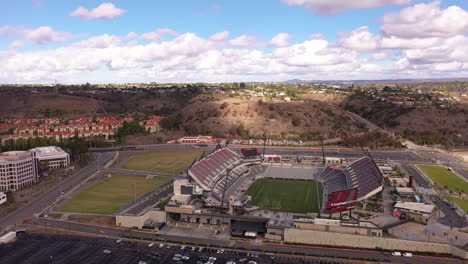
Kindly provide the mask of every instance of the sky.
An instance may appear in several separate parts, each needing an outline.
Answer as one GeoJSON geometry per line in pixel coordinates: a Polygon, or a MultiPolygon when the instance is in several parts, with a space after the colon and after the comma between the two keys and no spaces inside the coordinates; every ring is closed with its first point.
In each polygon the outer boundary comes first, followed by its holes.
{"type": "Polygon", "coordinates": [[[408,79],[468,77],[468,0],[462,0],[272,0],[106,0],[22,0],[4,1],[0,13],[0,83],[22,84],[27,83],[47,84],[52,83],[135,83],[146,82],[169,83],[200,82],[279,82],[291,79],[318,80],[408,79]]]}

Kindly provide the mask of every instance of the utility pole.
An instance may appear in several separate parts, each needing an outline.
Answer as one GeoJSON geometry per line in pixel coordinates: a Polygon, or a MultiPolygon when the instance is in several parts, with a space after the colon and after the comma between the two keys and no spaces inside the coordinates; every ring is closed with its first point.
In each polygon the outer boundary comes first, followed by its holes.
{"type": "Polygon", "coordinates": [[[320,140],[322,149],[323,163],[324,167],[326,164],[326,159],[324,149],[323,138],[324,137],[320,136],[320,140]]]}

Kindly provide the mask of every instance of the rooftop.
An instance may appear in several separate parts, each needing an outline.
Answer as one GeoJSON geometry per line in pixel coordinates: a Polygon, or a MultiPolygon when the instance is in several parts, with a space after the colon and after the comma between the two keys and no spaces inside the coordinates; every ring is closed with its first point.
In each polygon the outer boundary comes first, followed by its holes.
{"type": "Polygon", "coordinates": [[[414,202],[397,202],[394,207],[396,208],[409,210],[411,211],[427,213],[432,213],[432,210],[433,212],[435,206],[431,204],[427,204],[414,202]]]}

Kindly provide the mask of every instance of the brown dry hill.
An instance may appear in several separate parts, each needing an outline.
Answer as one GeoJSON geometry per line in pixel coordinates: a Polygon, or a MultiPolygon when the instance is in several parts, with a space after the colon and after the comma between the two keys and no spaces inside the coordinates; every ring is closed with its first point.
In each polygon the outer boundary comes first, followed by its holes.
{"type": "Polygon", "coordinates": [[[380,127],[394,132],[420,144],[439,144],[453,146],[459,146],[464,144],[464,142],[468,142],[468,104],[463,104],[455,108],[448,109],[438,108],[434,106],[420,106],[416,107],[406,106],[400,106],[385,104],[377,104],[370,100],[353,100],[347,102],[346,108],[369,120],[380,127]]]}
{"type": "Polygon", "coordinates": [[[222,97],[215,100],[207,100],[202,97],[198,97],[191,100],[180,112],[183,122],[183,126],[187,134],[212,134],[219,137],[232,136],[246,136],[261,137],[265,132],[271,138],[299,138],[303,140],[316,140],[321,133],[326,139],[344,135],[362,132],[360,125],[356,122],[343,110],[333,105],[318,101],[302,102],[287,102],[276,100],[264,102],[257,98],[245,99],[234,97],[222,97]]]}

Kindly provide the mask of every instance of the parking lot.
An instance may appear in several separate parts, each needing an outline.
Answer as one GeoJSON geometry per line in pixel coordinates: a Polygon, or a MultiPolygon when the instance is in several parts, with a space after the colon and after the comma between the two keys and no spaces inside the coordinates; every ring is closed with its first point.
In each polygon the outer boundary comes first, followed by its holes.
{"type": "Polygon", "coordinates": [[[108,238],[101,238],[67,235],[37,234],[19,234],[16,242],[0,246],[0,264],[12,264],[29,263],[33,264],[52,263],[65,263],[69,264],[78,263],[125,263],[145,264],[156,263],[167,264],[171,263],[182,264],[235,264],[239,263],[254,264],[293,263],[345,263],[340,262],[316,259],[310,257],[288,256],[269,253],[261,253],[194,246],[179,245],[157,242],[149,242],[145,243],[126,240],[116,240],[108,238]]]}

